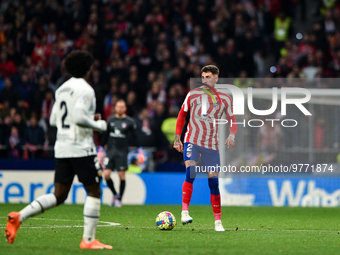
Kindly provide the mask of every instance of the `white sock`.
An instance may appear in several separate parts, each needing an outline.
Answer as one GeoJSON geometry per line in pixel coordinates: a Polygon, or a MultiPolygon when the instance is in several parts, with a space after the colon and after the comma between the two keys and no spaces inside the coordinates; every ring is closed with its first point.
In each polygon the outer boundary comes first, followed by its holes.
{"type": "Polygon", "coordinates": [[[28,217],[34,216],[44,212],[46,210],[55,206],[56,206],[57,201],[55,195],[52,193],[44,195],[43,195],[39,197],[32,202],[20,211],[20,214],[19,219],[21,223],[25,221],[28,217]]]}
{"type": "Polygon", "coordinates": [[[83,238],[84,238],[86,242],[92,242],[95,238],[95,233],[100,213],[100,209],[101,203],[100,205],[100,200],[101,199],[88,196],[87,195],[86,201],[84,205],[84,229],[83,238]]]}

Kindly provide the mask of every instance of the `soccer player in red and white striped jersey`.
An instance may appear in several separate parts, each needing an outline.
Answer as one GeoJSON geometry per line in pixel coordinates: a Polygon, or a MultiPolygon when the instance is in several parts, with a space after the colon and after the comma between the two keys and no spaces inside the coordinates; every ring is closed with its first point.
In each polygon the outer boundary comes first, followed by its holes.
{"type": "MultiPolygon", "coordinates": [[[[197,162],[200,157],[203,167],[211,166],[215,167],[220,165],[220,159],[218,145],[218,125],[215,123],[217,119],[222,119],[223,113],[226,113],[227,120],[230,125],[229,130],[230,133],[225,142],[229,149],[233,148],[235,141],[235,136],[238,129],[232,107],[232,100],[230,96],[214,87],[218,80],[219,70],[215,65],[207,65],[201,69],[202,77],[202,86],[190,91],[187,95],[179,113],[176,126],[176,133],[174,147],[178,151],[183,153],[186,169],[186,178],[183,184],[182,192],[183,196],[182,211],[182,215],[181,220],[184,225],[190,223],[194,220],[190,216],[188,210],[193,189],[193,182],[195,178],[195,173],[191,170],[190,166],[196,166],[197,162]],[[190,118],[184,140],[184,147],[180,139],[186,117],[190,111],[190,118]]],[[[208,180],[211,196],[211,202],[215,218],[215,231],[224,231],[221,220],[221,201],[218,183],[218,171],[211,171],[207,173],[208,175],[208,180]]]]}

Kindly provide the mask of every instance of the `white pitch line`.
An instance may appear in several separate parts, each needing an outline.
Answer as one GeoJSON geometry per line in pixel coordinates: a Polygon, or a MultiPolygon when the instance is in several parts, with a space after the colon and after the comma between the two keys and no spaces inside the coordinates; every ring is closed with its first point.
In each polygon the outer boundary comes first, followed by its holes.
{"type": "MultiPolygon", "coordinates": [[[[38,227],[32,226],[23,226],[20,228],[35,228],[33,229],[42,228],[82,228],[85,226],[79,226],[75,225],[71,226],[65,225],[67,226],[52,225],[54,226],[48,225],[44,225],[46,226],[36,226],[38,227]]],[[[122,224],[118,223],[117,223],[105,221],[98,221],[98,223],[106,224],[108,225],[97,225],[97,227],[104,227],[119,226],[122,224]]],[[[65,221],[69,222],[70,221],[74,222],[75,221],[79,221],[83,222],[83,220],[79,220],[61,219],[57,219],[39,218],[32,218],[30,219],[37,220],[42,220],[61,221],[65,221]]],[[[5,226],[8,224],[0,224],[0,226],[5,226]]],[[[3,217],[1,216],[0,218],[6,218],[8,217],[3,217]]]]}
{"type": "MultiPolygon", "coordinates": [[[[270,231],[295,232],[340,232],[337,230],[296,230],[276,229],[238,229],[237,231],[258,231],[260,232],[263,231],[270,231]]],[[[50,226],[52,225],[47,225],[45,226],[36,226],[38,227],[32,226],[24,226],[20,228],[24,228],[39,229],[50,228],[82,228],[85,226],[64,226],[56,225],[50,226]]],[[[120,226],[122,225],[118,223],[106,222],[99,222],[102,223],[108,223],[111,225],[97,225],[97,227],[107,227],[116,226],[120,226]]],[[[127,226],[128,229],[157,229],[157,227],[141,227],[127,226]]],[[[194,228],[193,227],[194,231],[207,230],[213,230],[213,228],[194,228]]],[[[235,231],[235,228],[225,228],[225,230],[230,231],[235,231]]],[[[4,227],[7,225],[3,224],[0,224],[0,227],[4,227]]],[[[186,229],[190,231],[190,228],[186,229]]]]}
{"type": "MultiPolygon", "coordinates": [[[[239,229],[237,231],[273,231],[294,232],[339,232],[340,230],[316,230],[300,229],[296,230],[282,229],[239,229]]],[[[47,225],[43,226],[24,226],[20,228],[82,228],[85,226],[64,226],[56,225],[52,226],[50,225],[47,225]]],[[[118,223],[103,221],[98,221],[98,223],[107,224],[109,225],[97,225],[97,227],[99,227],[122,226],[120,225],[122,224],[118,223]]],[[[83,220],[58,219],[40,218],[31,218],[29,219],[38,220],[42,220],[63,221],[78,221],[83,222],[83,220]]],[[[157,227],[144,227],[126,226],[127,228],[136,229],[157,229],[157,227]]],[[[203,228],[187,227],[187,229],[194,229],[194,231],[199,230],[211,230],[214,228],[203,228]]],[[[234,228],[225,228],[225,230],[231,231],[235,231],[237,230],[234,228]]],[[[7,225],[5,224],[0,224],[0,227],[4,227],[7,225]]],[[[0,216],[0,218],[8,218],[6,217],[0,216]]]]}
{"type": "MultiPolygon", "coordinates": [[[[235,228],[225,228],[225,230],[230,231],[276,231],[295,232],[339,232],[340,230],[297,230],[279,229],[240,229],[236,230],[235,228]]],[[[202,228],[188,227],[187,230],[191,230],[194,229],[194,231],[205,230],[212,230],[215,228],[202,228]]],[[[153,229],[153,228],[157,229],[157,227],[143,227],[127,226],[127,228],[138,229],[153,229]]],[[[186,228],[185,226],[184,228],[186,228]]]]}

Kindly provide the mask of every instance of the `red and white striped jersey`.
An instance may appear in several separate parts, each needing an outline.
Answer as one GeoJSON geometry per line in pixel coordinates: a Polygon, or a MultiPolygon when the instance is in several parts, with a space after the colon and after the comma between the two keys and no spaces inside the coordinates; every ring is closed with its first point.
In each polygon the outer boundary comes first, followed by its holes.
{"type": "Polygon", "coordinates": [[[214,120],[221,119],[225,111],[230,128],[229,127],[230,133],[237,134],[237,128],[236,119],[233,113],[232,100],[230,96],[217,89],[216,90],[221,100],[221,102],[216,94],[212,93],[213,98],[199,87],[190,91],[187,95],[181,109],[186,114],[190,112],[190,118],[184,138],[184,143],[188,142],[209,149],[218,150],[218,131],[219,125],[214,124],[214,120]],[[204,98],[205,99],[206,106],[201,105],[204,98]],[[230,126],[231,121],[234,125],[230,126]]]}

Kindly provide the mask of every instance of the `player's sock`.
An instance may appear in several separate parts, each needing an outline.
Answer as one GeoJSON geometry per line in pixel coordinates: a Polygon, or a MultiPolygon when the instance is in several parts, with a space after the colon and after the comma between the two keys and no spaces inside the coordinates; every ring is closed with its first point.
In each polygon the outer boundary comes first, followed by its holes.
{"type": "Polygon", "coordinates": [[[125,190],[126,182],[125,180],[121,180],[120,183],[120,191],[119,196],[120,194],[120,200],[122,200],[123,194],[125,190]]]}
{"type": "Polygon", "coordinates": [[[106,180],[107,185],[112,192],[115,197],[117,194],[117,193],[114,187],[114,184],[111,178],[108,180],[106,180]]]}
{"type": "Polygon", "coordinates": [[[186,181],[184,181],[182,188],[182,211],[188,211],[189,206],[191,199],[193,188],[193,183],[190,183],[186,181]]]}
{"type": "Polygon", "coordinates": [[[84,205],[84,212],[83,210],[84,216],[84,227],[83,238],[84,238],[86,242],[91,242],[96,239],[95,238],[95,233],[100,213],[100,199],[98,198],[87,196],[86,201],[84,205]]]}
{"type": "Polygon", "coordinates": [[[182,211],[188,211],[189,205],[190,203],[193,190],[193,183],[195,179],[195,173],[192,173],[191,175],[191,170],[192,168],[190,166],[186,168],[186,178],[183,184],[182,189],[182,211]]]}
{"type": "Polygon", "coordinates": [[[46,194],[39,197],[24,208],[19,212],[20,214],[19,219],[21,223],[25,221],[28,217],[31,217],[39,214],[44,212],[46,210],[55,206],[56,206],[57,201],[55,195],[52,193],[48,194],[46,194]]]}
{"type": "Polygon", "coordinates": [[[212,209],[213,207],[213,211],[215,218],[215,220],[221,220],[221,201],[218,183],[218,178],[216,177],[212,177],[208,179],[208,182],[210,190],[211,196],[210,194],[212,209]]]}

